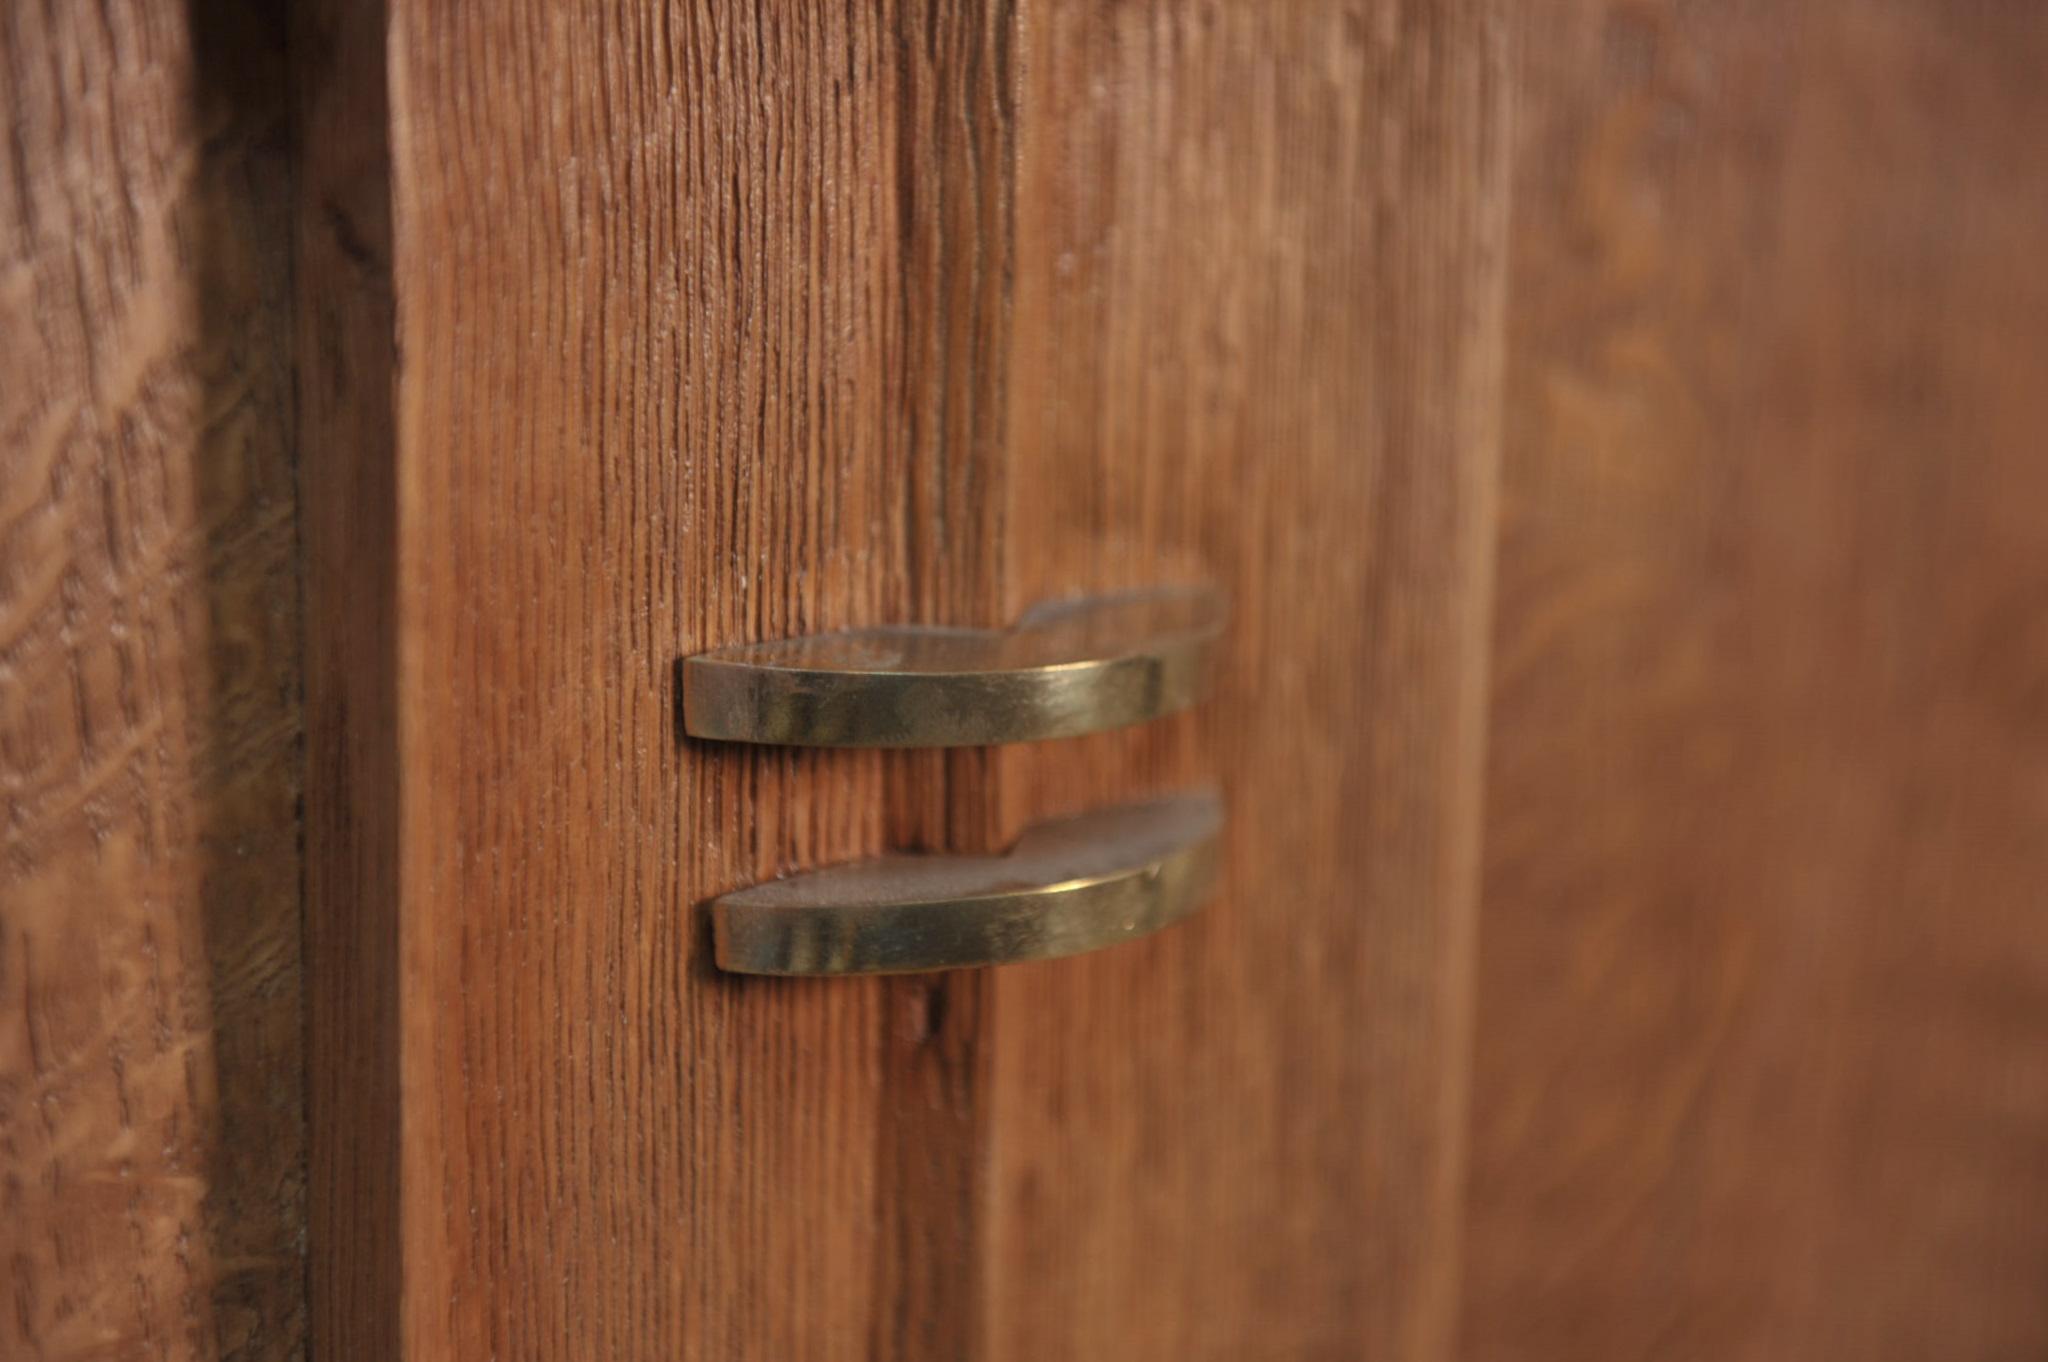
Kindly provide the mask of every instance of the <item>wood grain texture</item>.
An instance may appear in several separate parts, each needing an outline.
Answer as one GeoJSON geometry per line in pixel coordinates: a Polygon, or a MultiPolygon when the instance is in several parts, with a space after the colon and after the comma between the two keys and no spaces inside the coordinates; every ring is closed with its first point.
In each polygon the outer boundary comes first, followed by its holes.
{"type": "Polygon", "coordinates": [[[998,972],[992,982],[987,1356],[1010,1358],[1441,1358],[1454,1320],[1461,1155],[1505,256],[1505,36],[1490,4],[1216,6],[1037,4],[1026,20],[1007,534],[1011,601],[1193,576],[1212,577],[1233,600],[1219,693],[1188,721],[1004,755],[1004,813],[1023,820],[1204,778],[1219,781],[1229,802],[1226,885],[1203,915],[1161,936],[1095,956],[998,972]]]}
{"type": "Polygon", "coordinates": [[[1278,14],[1211,8],[899,4],[871,6],[395,7],[390,89],[397,352],[397,924],[402,1346],[409,1357],[1233,1356],[1432,1355],[1450,1322],[1476,798],[1505,186],[1500,38],[1481,5],[1278,14]],[[1212,720],[1031,755],[752,751],[678,742],[673,667],[680,654],[739,641],[903,619],[996,625],[1039,596],[1209,575],[1237,593],[1241,635],[1212,720]],[[1218,774],[1238,799],[1232,890],[1207,924],[1074,972],[888,982],[735,980],[715,975],[692,906],[731,886],[892,846],[988,846],[1040,813],[1218,774]]]}
{"type": "Polygon", "coordinates": [[[548,5],[398,6],[390,54],[397,315],[399,919],[404,1355],[417,1358],[957,1357],[972,1349],[980,997],[978,982],[744,981],[715,975],[695,908],[716,891],[897,845],[979,842],[981,757],[751,750],[681,743],[674,678],[679,656],[730,643],[897,619],[996,623],[1013,84],[1008,9],[975,5],[548,5]]]}
{"type": "Polygon", "coordinates": [[[1541,7],[1522,34],[1504,503],[1483,913],[1465,1353],[1471,1358],[2022,1358],[2048,1349],[2048,743],[2048,465],[2041,360],[2048,350],[2047,16],[2034,6],[1909,4],[1748,6],[1583,3],[1541,7]]]}
{"type": "Polygon", "coordinates": [[[312,1355],[317,1358],[400,1358],[405,1258],[401,1238],[401,1089],[398,854],[403,792],[398,761],[397,347],[391,221],[392,140],[386,66],[389,14],[370,0],[309,0],[292,7],[293,137],[298,156],[294,206],[294,293],[305,628],[305,932],[308,1146],[308,1299],[312,1355]]]}
{"type": "Polygon", "coordinates": [[[0,110],[10,150],[0,177],[0,1255],[5,1272],[0,1358],[289,1358],[303,1352],[303,1134],[299,943],[297,623],[288,315],[288,169],[281,31],[254,8],[115,1],[101,6],[11,5],[0,18],[0,110]]]}

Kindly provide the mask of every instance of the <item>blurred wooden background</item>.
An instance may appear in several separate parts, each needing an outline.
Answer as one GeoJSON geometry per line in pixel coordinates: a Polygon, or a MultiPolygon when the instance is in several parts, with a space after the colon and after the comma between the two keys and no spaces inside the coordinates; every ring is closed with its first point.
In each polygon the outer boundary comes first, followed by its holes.
{"type": "Polygon", "coordinates": [[[2048,691],[2048,118],[2048,11],[2031,5],[1800,4],[1532,6],[1521,27],[1500,554],[1496,604],[1464,1301],[1466,1354],[1474,1358],[2024,1358],[2048,1345],[2048,691]]]}

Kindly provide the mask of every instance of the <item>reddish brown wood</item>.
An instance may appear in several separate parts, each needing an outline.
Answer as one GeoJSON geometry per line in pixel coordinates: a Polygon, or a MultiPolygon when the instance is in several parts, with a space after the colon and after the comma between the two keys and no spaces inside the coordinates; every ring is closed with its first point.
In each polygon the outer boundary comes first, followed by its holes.
{"type": "Polygon", "coordinates": [[[693,906],[734,885],[899,844],[974,839],[978,756],[904,758],[683,746],[675,723],[675,659],[722,643],[907,617],[995,623],[1012,104],[1009,12],[967,5],[628,8],[543,4],[446,12],[402,6],[391,52],[398,319],[400,908],[404,1344],[412,1357],[961,1356],[974,1321],[977,985],[732,981],[711,971],[693,906]]]}
{"type": "Polygon", "coordinates": [[[395,1357],[1440,1357],[1450,1351],[1467,1226],[1463,1350],[1477,1356],[2025,1356],[2048,1341],[2048,1109],[2041,599],[2048,598],[2037,359],[2048,347],[2045,22],[2023,7],[1577,5],[1525,15],[1512,121],[1499,8],[894,0],[871,6],[301,4],[284,35],[253,12],[122,2],[0,19],[10,158],[0,202],[0,1356],[292,1357],[303,1349],[308,1232],[315,1355],[395,1357]],[[898,618],[995,625],[1042,596],[1196,578],[1223,584],[1237,612],[1221,690],[1201,713],[1134,733],[995,754],[750,753],[676,738],[674,659],[699,647],[898,618]],[[1233,800],[1226,887],[1194,924],[1101,957],[922,981],[740,982],[710,971],[692,905],[731,885],[891,846],[992,846],[1036,817],[1207,779],[1233,800]],[[292,427],[303,459],[308,1084],[301,1084],[292,427]],[[1470,1214],[1460,1217],[1488,618],[1495,648],[1470,1214]],[[1509,462],[1499,611],[1487,605],[1503,335],[1509,462]]]}
{"type": "Polygon", "coordinates": [[[2041,358],[2048,350],[2047,15],[2030,6],[1912,4],[1724,7],[1592,3],[1544,8],[1523,32],[1503,541],[1494,687],[1465,1353],[1475,1359],[2022,1357],[2048,1348],[2048,835],[2047,464],[2041,358]]]}
{"type": "Polygon", "coordinates": [[[1021,820],[1198,779],[1219,780],[1230,802],[1227,883],[1214,905],[1184,928],[1097,956],[1001,971],[993,979],[987,1356],[1011,1358],[1437,1358],[1453,1323],[1460,1162],[1506,207],[1504,48],[1490,7],[1036,5],[1020,33],[1025,81],[1006,540],[1012,599],[1205,575],[1229,593],[1234,609],[1219,694],[1189,722],[1004,756],[1003,810],[1021,820]]]}
{"type": "Polygon", "coordinates": [[[403,1349],[414,1357],[962,1356],[1099,1349],[1301,1357],[1378,1343],[1427,1354],[1449,1319],[1490,468],[1504,192],[1498,42],[1478,7],[1372,19],[910,3],[872,8],[399,10],[390,59],[397,348],[398,1029],[403,1349]],[[1209,574],[1238,593],[1240,636],[1212,725],[1025,756],[757,752],[677,742],[672,669],[679,654],[738,640],[906,618],[993,625],[1038,595],[1209,574]],[[1045,808],[1218,773],[1239,795],[1233,888],[1206,928],[1062,976],[817,983],[725,980],[710,971],[690,906],[731,885],[892,846],[987,845],[1045,808]],[[1268,1265],[1246,1274],[1237,1236],[1264,1240],[1268,1265]],[[1360,202],[1412,208],[1360,224],[1360,202]]]}
{"type": "Polygon", "coordinates": [[[10,5],[0,19],[0,115],[10,148],[0,175],[0,1263],[0,1358],[291,1358],[303,1347],[303,1129],[299,941],[297,601],[290,446],[289,217],[283,33],[266,16],[121,0],[95,7],[10,5]]]}

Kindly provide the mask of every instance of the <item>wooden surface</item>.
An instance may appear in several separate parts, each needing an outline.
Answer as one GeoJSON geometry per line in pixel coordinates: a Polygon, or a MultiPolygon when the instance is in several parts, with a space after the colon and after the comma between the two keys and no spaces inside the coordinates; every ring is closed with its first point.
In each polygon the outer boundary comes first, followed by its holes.
{"type": "Polygon", "coordinates": [[[281,31],[261,16],[119,1],[99,7],[10,5],[0,19],[0,114],[11,150],[0,176],[0,1260],[5,1260],[0,1358],[292,1358],[303,1349],[303,1126],[299,943],[297,598],[289,431],[288,170],[281,31]]]}
{"type": "Polygon", "coordinates": [[[292,8],[290,37],[296,165],[293,278],[305,629],[305,929],[308,1146],[307,1249],[311,1352],[314,1358],[400,1358],[403,1287],[400,1042],[398,837],[405,802],[398,761],[397,365],[391,211],[391,126],[386,73],[388,13],[372,0],[309,0],[292,8]]]}
{"type": "Polygon", "coordinates": [[[1036,5],[1019,35],[1024,82],[1006,539],[1010,600],[1208,575],[1233,599],[1220,691],[1187,722],[1003,754],[1002,808],[1014,818],[1074,810],[1193,780],[1219,781],[1229,802],[1226,887],[1206,913],[1154,940],[1097,955],[992,976],[986,1355],[1003,1359],[1443,1357],[1452,1324],[1476,850],[1506,208],[1505,47],[1490,5],[1229,7],[1036,5]]]}
{"type": "Polygon", "coordinates": [[[1499,53],[1478,8],[1364,21],[950,5],[659,9],[402,11],[390,53],[398,348],[400,900],[404,1341],[415,1358],[1186,1355],[1426,1354],[1448,1325],[1477,760],[1504,178],[1499,53]],[[1212,574],[1238,595],[1239,641],[1211,725],[1031,757],[758,752],[677,742],[675,658],[730,642],[901,619],[995,625],[1037,595],[1212,574]],[[741,981],[715,976],[690,907],[723,888],[892,846],[988,845],[1043,810],[1219,775],[1237,801],[1232,888],[1209,922],[1075,972],[889,983],[741,981]]]}
{"type": "Polygon", "coordinates": [[[2048,885],[2047,506],[2048,198],[2048,22],[2021,5],[1278,5],[890,0],[870,6],[298,4],[290,28],[224,6],[14,7],[0,28],[0,790],[0,1358],[284,1358],[314,1355],[410,1358],[2005,1358],[2048,1349],[2048,885]],[[1209,706],[1142,731],[990,755],[755,752],[679,740],[675,659],[720,644],[900,619],[999,625],[1041,597],[1206,578],[1234,598],[1230,655],[1209,706]],[[1226,888],[1196,922],[1095,958],[917,981],[742,981],[714,974],[696,905],[722,889],[890,847],[997,846],[1035,818],[1209,780],[1231,800],[1226,888]],[[299,972],[302,784],[307,980],[299,972]]]}
{"type": "Polygon", "coordinates": [[[1547,7],[1522,30],[1504,504],[1490,762],[1464,1354],[1471,1359],[2023,1357],[2048,1352],[2048,645],[2048,409],[2040,374],[2048,343],[2047,15],[2034,6],[1903,4],[1709,7],[1589,3],[1547,7]]]}
{"type": "Polygon", "coordinates": [[[901,619],[997,623],[1015,17],[970,6],[568,7],[541,4],[399,13],[391,79],[398,388],[403,1164],[406,1355],[414,1358],[961,1357],[975,1328],[974,1169],[979,1143],[980,982],[744,981],[715,975],[696,907],[717,891],[890,846],[977,842],[981,757],[766,751],[682,744],[674,680],[679,656],[732,642],[901,619]]]}

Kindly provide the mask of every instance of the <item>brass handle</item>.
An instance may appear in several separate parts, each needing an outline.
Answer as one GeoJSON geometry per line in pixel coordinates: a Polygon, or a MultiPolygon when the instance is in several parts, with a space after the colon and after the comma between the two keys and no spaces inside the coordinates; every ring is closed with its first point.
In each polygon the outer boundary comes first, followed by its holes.
{"type": "Polygon", "coordinates": [[[1147,721],[1189,707],[1206,692],[1213,644],[1221,630],[1222,607],[1214,592],[1197,589],[1169,589],[1038,607],[1007,632],[903,626],[868,629],[723,649],[686,658],[683,676],[684,726],[690,736],[754,743],[833,747],[943,747],[988,745],[1072,736],[1147,721]]]}
{"type": "Polygon", "coordinates": [[[749,974],[826,975],[917,972],[1070,956],[1149,934],[1189,914],[1205,899],[1215,882],[1223,805],[1215,793],[1199,791],[1035,825],[1006,856],[900,855],[800,875],[723,895],[710,904],[716,963],[725,970],[749,974]]]}

